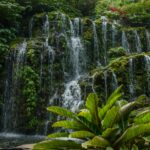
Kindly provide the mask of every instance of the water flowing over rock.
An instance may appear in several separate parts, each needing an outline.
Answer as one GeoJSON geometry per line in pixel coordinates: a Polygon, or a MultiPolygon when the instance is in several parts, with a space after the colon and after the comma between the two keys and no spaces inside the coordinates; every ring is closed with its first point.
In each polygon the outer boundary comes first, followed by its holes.
{"type": "Polygon", "coordinates": [[[148,30],[144,31],[146,32],[146,36],[147,44],[147,51],[150,51],[150,34],[148,30]]]}
{"type": "Polygon", "coordinates": [[[9,66],[8,69],[8,73],[7,78],[5,84],[4,102],[3,115],[4,120],[3,123],[3,131],[5,132],[9,132],[13,130],[16,126],[17,122],[17,118],[15,102],[14,100],[17,93],[16,92],[17,88],[19,88],[18,86],[19,82],[16,75],[17,75],[20,68],[23,67],[23,66],[25,62],[25,56],[27,45],[27,43],[25,39],[20,45],[19,44],[16,50],[16,55],[14,55],[14,56],[16,60],[15,64],[16,66],[17,67],[13,68],[13,62],[14,63],[12,59],[13,59],[11,55],[8,61],[9,65],[11,65],[12,65],[11,67],[9,66]]]}
{"type": "MultiPolygon", "coordinates": [[[[150,56],[146,56],[145,54],[144,58],[145,56],[145,67],[147,74],[147,81],[148,91],[147,89],[148,93],[150,93],[150,56]]],[[[150,95],[150,94],[149,94],[149,95],[150,95]]]]}
{"type": "Polygon", "coordinates": [[[127,39],[126,35],[124,31],[122,31],[122,47],[128,52],[126,53],[130,53],[130,48],[129,43],[127,39]]]}
{"type": "Polygon", "coordinates": [[[136,49],[138,53],[141,53],[142,51],[142,46],[140,38],[138,32],[136,30],[132,31],[134,32],[135,40],[136,49]]]}

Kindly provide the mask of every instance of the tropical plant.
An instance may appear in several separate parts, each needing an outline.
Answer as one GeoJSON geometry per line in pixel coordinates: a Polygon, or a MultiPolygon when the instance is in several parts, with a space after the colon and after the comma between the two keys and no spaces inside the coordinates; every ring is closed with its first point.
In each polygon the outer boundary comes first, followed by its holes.
{"type": "Polygon", "coordinates": [[[54,128],[59,127],[66,129],[65,132],[55,133],[48,135],[49,140],[40,143],[35,145],[34,149],[45,149],[43,150],[50,149],[48,150],[55,149],[65,149],[63,148],[72,149],[116,149],[114,150],[120,149],[125,150],[134,149],[138,149],[139,145],[145,147],[145,141],[147,145],[149,144],[150,126],[150,107],[145,108],[141,108],[143,103],[143,99],[145,99],[145,96],[138,97],[135,101],[129,102],[122,100],[121,86],[114,91],[108,99],[105,105],[99,106],[100,101],[98,97],[95,93],[91,93],[87,98],[85,106],[86,108],[79,111],[78,115],[64,108],[59,107],[55,106],[48,107],[48,111],[55,113],[69,119],[56,122],[52,125],[54,128]]]}

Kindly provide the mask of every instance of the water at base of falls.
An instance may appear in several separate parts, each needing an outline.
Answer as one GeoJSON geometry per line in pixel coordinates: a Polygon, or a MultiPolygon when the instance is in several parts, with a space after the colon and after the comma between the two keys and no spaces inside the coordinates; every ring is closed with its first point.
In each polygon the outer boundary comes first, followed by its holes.
{"type": "Polygon", "coordinates": [[[13,148],[20,145],[26,144],[30,144],[34,143],[39,142],[45,139],[45,136],[37,135],[27,135],[19,134],[11,133],[7,133],[3,132],[5,133],[0,133],[0,148],[13,148]]]}

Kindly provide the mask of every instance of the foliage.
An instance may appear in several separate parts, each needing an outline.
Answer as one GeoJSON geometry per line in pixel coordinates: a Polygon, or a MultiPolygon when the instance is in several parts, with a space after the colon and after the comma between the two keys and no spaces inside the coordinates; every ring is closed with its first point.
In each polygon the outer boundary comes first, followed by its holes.
{"type": "Polygon", "coordinates": [[[71,140],[67,142],[77,142],[77,140],[81,139],[79,143],[82,146],[77,148],[80,149],[120,149],[124,149],[125,146],[127,148],[125,149],[138,148],[139,144],[144,147],[145,141],[149,141],[150,130],[149,128],[150,124],[149,115],[150,108],[144,109],[139,111],[139,107],[142,103],[146,96],[139,96],[135,101],[131,102],[122,101],[122,95],[121,90],[122,86],[120,86],[112,93],[105,105],[99,106],[99,99],[95,93],[91,93],[87,98],[86,105],[85,103],[86,108],[81,110],[77,115],[61,107],[55,106],[48,107],[48,110],[59,115],[61,115],[71,119],[67,120],[59,121],[53,124],[53,127],[61,127],[65,129],[72,129],[72,130],[60,133],[54,133],[47,136],[51,139],[44,142],[35,145],[34,149],[61,149],[62,145],[64,143],[63,147],[70,149],[74,148],[73,144],[68,146],[64,140],[64,138],[59,138],[68,136],[71,140]],[[134,109],[140,113],[131,113],[134,109]],[[57,143],[57,140],[60,140],[62,143],[57,143]],[[140,119],[143,122],[139,122],[140,119]]]}
{"type": "Polygon", "coordinates": [[[37,94],[39,82],[39,78],[38,76],[31,67],[27,66],[23,66],[25,67],[19,71],[19,80],[21,81],[22,85],[21,84],[22,96],[21,96],[25,101],[23,102],[25,118],[28,118],[27,125],[28,123],[28,128],[32,128],[35,127],[35,126],[38,122],[36,118],[36,114],[37,102],[38,96],[37,94]]]}

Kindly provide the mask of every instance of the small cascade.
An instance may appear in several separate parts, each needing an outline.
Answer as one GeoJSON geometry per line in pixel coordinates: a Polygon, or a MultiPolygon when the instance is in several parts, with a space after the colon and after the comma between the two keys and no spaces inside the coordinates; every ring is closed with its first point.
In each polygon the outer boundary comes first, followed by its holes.
{"type": "Polygon", "coordinates": [[[118,87],[118,83],[116,74],[113,72],[112,73],[112,91],[113,91],[118,87]]]}
{"type": "MultiPolygon", "coordinates": [[[[17,114],[15,114],[15,99],[14,99],[16,92],[16,88],[18,88],[18,83],[17,76],[16,76],[19,70],[24,65],[25,61],[25,56],[27,48],[27,43],[25,39],[17,48],[17,54],[15,55],[16,61],[15,69],[14,67],[13,69],[13,64],[8,64],[11,65],[12,65],[12,68],[7,68],[11,70],[8,71],[8,76],[5,83],[5,89],[4,100],[3,117],[4,118],[3,125],[3,131],[6,132],[12,132],[15,127],[17,124],[17,114]]],[[[11,60],[9,63],[13,63],[11,60]]]]}
{"type": "Polygon", "coordinates": [[[29,38],[32,38],[32,32],[34,20],[34,17],[31,17],[30,21],[29,19],[29,26],[28,24],[29,28],[28,26],[29,30],[28,28],[29,32],[29,38]]]}
{"type": "Polygon", "coordinates": [[[72,22],[70,19],[70,30],[71,34],[70,38],[70,42],[68,42],[70,53],[70,62],[72,69],[72,74],[70,74],[72,80],[66,83],[65,86],[65,90],[62,96],[63,97],[63,101],[62,103],[63,107],[71,109],[73,112],[77,111],[83,103],[83,102],[81,99],[81,90],[79,85],[78,82],[82,73],[83,73],[82,70],[83,70],[82,65],[84,63],[82,58],[86,59],[85,58],[84,52],[84,48],[80,38],[80,20],[79,18],[75,18],[72,22]]]}
{"type": "Polygon", "coordinates": [[[147,74],[147,80],[148,88],[147,92],[149,95],[147,96],[150,96],[149,92],[150,94],[150,56],[145,55],[144,57],[145,59],[145,67],[147,74]]]}
{"type": "Polygon", "coordinates": [[[134,62],[133,58],[130,58],[129,61],[129,89],[130,97],[132,100],[135,96],[134,82],[134,62]]]}
{"type": "Polygon", "coordinates": [[[44,21],[42,29],[43,29],[43,35],[45,39],[45,41],[43,45],[43,49],[41,49],[40,58],[40,92],[42,88],[42,84],[43,72],[43,67],[44,55],[44,51],[46,48],[47,50],[49,46],[48,42],[49,38],[49,24],[48,15],[45,16],[45,21],[44,21]]]}
{"type": "Polygon", "coordinates": [[[64,99],[63,104],[63,105],[66,109],[67,108],[71,109],[72,112],[74,112],[78,111],[81,106],[83,105],[83,101],[81,99],[81,90],[77,80],[73,80],[75,81],[72,81],[65,85],[66,86],[65,91],[63,95],[63,101],[64,99]]]}
{"type": "Polygon", "coordinates": [[[142,46],[140,38],[138,33],[135,29],[133,32],[135,37],[135,42],[137,53],[141,53],[142,51],[142,46]]]}
{"type": "Polygon", "coordinates": [[[103,42],[104,56],[104,65],[107,65],[107,27],[108,21],[106,17],[104,16],[101,17],[102,21],[102,30],[103,38],[103,42]]]}
{"type": "Polygon", "coordinates": [[[147,44],[147,51],[150,51],[150,34],[148,30],[144,31],[146,32],[146,36],[147,44]]]}
{"type": "Polygon", "coordinates": [[[122,47],[127,51],[125,52],[130,53],[130,47],[129,43],[127,39],[127,37],[124,31],[122,31],[122,47]]]}
{"type": "Polygon", "coordinates": [[[117,31],[116,27],[116,23],[115,21],[112,25],[112,47],[115,47],[116,41],[117,31]]]}
{"type": "Polygon", "coordinates": [[[95,59],[98,66],[100,64],[100,60],[99,47],[98,37],[96,27],[96,25],[94,21],[92,23],[93,27],[94,41],[94,61],[95,59]]]}

